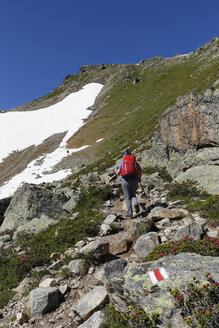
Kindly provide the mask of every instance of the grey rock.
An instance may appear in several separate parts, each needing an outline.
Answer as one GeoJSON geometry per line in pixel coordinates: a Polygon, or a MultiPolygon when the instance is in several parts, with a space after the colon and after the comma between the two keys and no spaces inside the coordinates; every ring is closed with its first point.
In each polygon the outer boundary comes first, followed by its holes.
{"type": "Polygon", "coordinates": [[[197,181],[200,186],[206,191],[211,194],[219,195],[219,166],[213,165],[207,165],[205,166],[199,166],[192,168],[189,169],[185,172],[180,174],[180,175],[174,180],[179,182],[189,180],[193,181],[197,181]]]}
{"type": "Polygon", "coordinates": [[[97,257],[98,258],[102,257],[103,256],[108,254],[109,252],[109,242],[103,241],[101,241],[95,240],[86,245],[80,249],[79,248],[79,253],[82,254],[86,254],[91,253],[97,257]]]}
{"type": "Polygon", "coordinates": [[[62,299],[62,295],[58,289],[54,287],[50,287],[48,288],[37,288],[31,291],[30,294],[28,304],[28,308],[30,312],[31,316],[31,318],[38,318],[42,317],[42,315],[58,308],[62,299]]]}
{"type": "Polygon", "coordinates": [[[0,236],[0,243],[3,243],[11,240],[11,236],[9,235],[2,235],[4,236],[0,236]]]}
{"type": "Polygon", "coordinates": [[[78,204],[79,200],[77,195],[76,195],[72,197],[63,205],[63,210],[68,211],[66,212],[71,213],[73,209],[75,209],[78,204]]]}
{"type": "Polygon", "coordinates": [[[61,292],[63,296],[67,294],[68,291],[70,291],[70,286],[69,288],[68,284],[64,284],[66,285],[62,285],[58,287],[59,291],[61,292]]]}
{"type": "Polygon", "coordinates": [[[59,221],[52,219],[45,215],[40,215],[42,216],[38,219],[39,218],[34,218],[29,222],[18,227],[13,235],[13,240],[17,240],[19,237],[20,236],[25,235],[29,235],[36,234],[47,229],[48,229],[49,226],[53,225],[59,221]]]}
{"type": "Polygon", "coordinates": [[[115,216],[117,215],[110,214],[110,216],[109,214],[103,222],[103,224],[105,224],[109,225],[115,222],[117,217],[115,216]]]}
{"type": "Polygon", "coordinates": [[[196,222],[191,222],[193,223],[179,227],[178,230],[174,236],[175,241],[176,240],[179,240],[187,236],[194,238],[195,240],[200,239],[203,235],[205,231],[202,225],[196,222]]]}
{"type": "Polygon", "coordinates": [[[160,209],[155,212],[150,212],[148,218],[151,219],[156,222],[157,221],[167,218],[171,220],[178,219],[182,217],[182,215],[178,210],[172,209],[167,209],[164,208],[160,209]]]}
{"type": "Polygon", "coordinates": [[[59,270],[63,265],[63,261],[61,260],[59,260],[55,262],[48,267],[48,270],[59,270]]]}
{"type": "Polygon", "coordinates": [[[112,230],[111,226],[108,224],[106,224],[102,223],[100,229],[100,235],[102,236],[106,236],[108,233],[109,235],[112,230]]]}
{"type": "Polygon", "coordinates": [[[103,312],[99,311],[96,312],[85,322],[79,326],[77,327],[80,328],[99,328],[103,322],[104,320],[104,316],[103,312]]]}
{"type": "Polygon", "coordinates": [[[85,265],[86,261],[83,259],[77,259],[72,261],[67,265],[69,266],[67,266],[73,277],[74,276],[79,276],[85,273],[86,273],[85,270],[85,265]]]}
{"type": "Polygon", "coordinates": [[[17,190],[12,199],[5,213],[5,217],[3,222],[0,228],[0,231],[11,230],[15,230],[20,226],[29,223],[32,219],[36,218],[40,218],[43,214],[51,218],[55,219],[61,216],[65,216],[66,212],[62,208],[63,204],[68,200],[66,196],[54,193],[47,187],[44,185],[25,184],[17,190]]]}
{"type": "MultiPolygon", "coordinates": [[[[178,310],[174,305],[174,298],[170,295],[169,290],[171,288],[177,288],[180,290],[185,290],[191,280],[196,276],[202,283],[206,282],[205,272],[210,272],[215,281],[218,281],[219,277],[219,257],[207,257],[189,253],[182,253],[175,256],[166,256],[156,261],[144,263],[137,263],[135,262],[126,264],[118,259],[115,267],[112,262],[105,265],[105,279],[107,290],[109,291],[109,295],[116,309],[120,312],[126,311],[128,305],[126,302],[127,298],[130,303],[139,307],[143,308],[146,313],[156,310],[160,315],[160,325],[162,328],[167,326],[169,322],[175,322],[178,310]],[[167,276],[164,280],[154,284],[150,278],[149,272],[153,272],[153,270],[163,268],[166,270],[167,276]],[[113,270],[116,266],[116,273],[114,270],[113,270]]],[[[179,325],[178,327],[185,327],[179,325]]]]}
{"type": "Polygon", "coordinates": [[[81,317],[85,320],[91,316],[94,312],[96,310],[100,308],[100,307],[108,302],[108,295],[106,290],[105,287],[101,286],[97,286],[84,296],[74,305],[72,309],[78,312],[81,317]]]}
{"type": "Polygon", "coordinates": [[[40,288],[55,287],[57,283],[56,279],[52,278],[46,278],[46,279],[40,282],[39,286],[40,288]]]}
{"type": "Polygon", "coordinates": [[[158,245],[159,245],[159,238],[157,233],[155,232],[150,232],[138,238],[134,247],[134,249],[138,257],[138,258],[142,259],[146,257],[149,253],[153,251],[154,248],[158,245]]]}

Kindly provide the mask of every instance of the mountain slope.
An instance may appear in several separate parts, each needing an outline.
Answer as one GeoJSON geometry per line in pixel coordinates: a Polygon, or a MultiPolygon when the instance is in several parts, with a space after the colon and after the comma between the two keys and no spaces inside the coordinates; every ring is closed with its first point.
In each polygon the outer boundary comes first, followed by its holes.
{"type": "MultiPolygon", "coordinates": [[[[92,82],[100,83],[104,86],[92,106],[92,113],[85,124],[67,140],[67,148],[74,149],[89,145],[89,147],[75,154],[70,153],[53,168],[52,173],[65,169],[75,172],[89,164],[86,170],[94,168],[100,170],[112,164],[122,153],[126,147],[142,149],[150,147],[150,138],[154,131],[159,130],[158,118],[164,110],[174,104],[178,96],[191,92],[203,93],[207,89],[211,87],[218,77],[219,65],[219,39],[215,38],[206,45],[187,55],[177,55],[171,58],[156,57],[151,59],[143,60],[138,64],[115,65],[115,64],[92,66],[83,66],[77,75],[65,77],[61,86],[55,89],[49,94],[34,101],[14,109],[11,111],[34,111],[40,108],[44,108],[58,103],[73,92],[80,90],[82,86],[92,82]]],[[[10,170],[15,174],[19,171],[13,163],[23,160],[23,153],[17,152],[10,161],[10,170]]],[[[13,175],[8,174],[8,167],[5,160],[0,167],[0,174],[4,173],[0,182],[4,182],[13,175]]],[[[26,165],[38,157],[36,153],[34,158],[30,158],[26,165]]],[[[61,142],[63,136],[61,136],[59,142],[61,142]]],[[[48,148],[51,153],[50,147],[48,143],[48,148]]],[[[39,155],[44,154],[41,150],[39,155]]]]}

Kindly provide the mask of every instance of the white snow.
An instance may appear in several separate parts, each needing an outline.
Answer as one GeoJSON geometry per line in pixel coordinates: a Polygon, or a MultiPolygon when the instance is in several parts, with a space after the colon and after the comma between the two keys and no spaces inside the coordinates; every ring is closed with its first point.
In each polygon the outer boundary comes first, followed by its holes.
{"type": "Polygon", "coordinates": [[[19,186],[25,182],[32,183],[36,183],[49,182],[62,179],[71,173],[71,170],[62,170],[56,173],[49,174],[53,167],[65,157],[89,146],[84,146],[78,149],[66,149],[66,141],[84,124],[83,119],[87,118],[91,111],[86,109],[93,105],[95,100],[103,85],[95,83],[85,85],[82,90],[71,94],[60,102],[47,108],[37,110],[28,112],[11,112],[0,114],[0,138],[1,142],[0,151],[0,162],[14,151],[21,150],[33,145],[39,145],[46,139],[54,134],[67,131],[66,135],[57,149],[48,155],[42,156],[36,160],[32,161],[24,171],[14,177],[0,188],[0,199],[7,197],[13,194],[19,186]]]}

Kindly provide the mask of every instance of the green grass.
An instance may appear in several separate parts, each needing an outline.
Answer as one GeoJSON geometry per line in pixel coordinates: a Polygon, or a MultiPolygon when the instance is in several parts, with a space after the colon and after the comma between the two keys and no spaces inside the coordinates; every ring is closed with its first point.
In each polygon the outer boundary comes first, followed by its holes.
{"type": "MultiPolygon", "coordinates": [[[[105,139],[99,144],[95,145],[96,151],[95,153],[96,157],[109,166],[112,161],[119,158],[126,147],[130,147],[132,151],[139,146],[146,144],[147,137],[151,136],[155,130],[159,130],[158,123],[158,119],[165,109],[175,104],[177,97],[190,92],[196,92],[201,93],[210,88],[217,78],[217,74],[219,67],[218,60],[209,62],[206,58],[199,62],[196,58],[192,57],[181,63],[176,63],[165,65],[165,61],[158,66],[147,69],[143,69],[141,65],[128,65],[126,70],[132,77],[130,81],[123,80],[121,73],[118,73],[114,80],[114,84],[107,95],[111,96],[105,101],[104,107],[97,114],[93,120],[84,125],[74,137],[69,140],[69,145],[77,147],[87,144],[87,142],[93,143],[98,139],[103,137],[105,139]],[[134,85],[132,82],[135,77],[140,77],[142,81],[134,85]]],[[[95,162],[96,166],[99,163],[95,162]]]]}
{"type": "Polygon", "coordinates": [[[182,182],[175,182],[169,185],[169,192],[167,196],[169,200],[182,200],[185,208],[192,212],[199,212],[202,217],[207,219],[209,224],[215,226],[219,226],[219,195],[210,195],[208,194],[198,187],[195,181],[188,181],[190,180],[182,182]]]}

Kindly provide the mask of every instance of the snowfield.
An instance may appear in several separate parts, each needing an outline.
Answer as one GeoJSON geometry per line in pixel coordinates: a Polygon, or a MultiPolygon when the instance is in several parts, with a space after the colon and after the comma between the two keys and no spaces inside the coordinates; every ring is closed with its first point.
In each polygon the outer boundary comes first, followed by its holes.
{"type": "Polygon", "coordinates": [[[97,96],[102,89],[103,85],[96,83],[91,83],[84,86],[82,90],[71,94],[60,102],[49,107],[33,111],[25,112],[7,112],[0,115],[0,138],[1,142],[0,151],[0,162],[14,151],[19,151],[31,146],[40,144],[49,137],[55,134],[67,131],[66,135],[57,149],[48,155],[42,156],[36,160],[32,161],[24,171],[17,175],[0,187],[0,199],[11,196],[24,182],[38,184],[44,182],[50,182],[62,179],[71,173],[71,170],[62,170],[55,173],[49,174],[53,167],[65,157],[88,146],[85,146],[79,149],[69,149],[67,154],[66,141],[84,124],[83,119],[87,118],[91,112],[87,108],[93,105],[97,96]]]}

